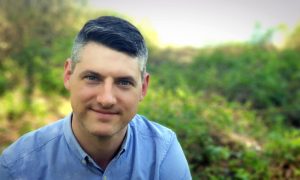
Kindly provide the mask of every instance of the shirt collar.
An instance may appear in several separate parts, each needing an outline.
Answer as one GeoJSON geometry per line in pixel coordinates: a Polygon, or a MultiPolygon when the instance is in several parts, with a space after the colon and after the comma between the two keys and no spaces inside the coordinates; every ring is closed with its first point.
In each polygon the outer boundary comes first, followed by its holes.
{"type": "Polygon", "coordinates": [[[123,141],[120,149],[117,155],[116,154],[116,158],[119,158],[128,148],[129,141],[131,130],[131,129],[130,125],[127,125],[127,131],[125,137],[123,141]]]}
{"type": "MultiPolygon", "coordinates": [[[[71,124],[72,120],[72,113],[65,118],[64,129],[63,128],[65,138],[66,138],[67,143],[70,148],[75,154],[77,158],[79,158],[80,161],[82,161],[86,160],[87,157],[89,157],[87,153],[82,149],[77,140],[73,132],[71,124]]],[[[129,141],[130,137],[131,129],[130,125],[127,126],[127,131],[125,137],[123,141],[120,149],[115,158],[119,158],[128,148],[129,141]]]]}
{"type": "Polygon", "coordinates": [[[74,135],[72,129],[71,125],[72,117],[72,113],[65,118],[64,129],[64,135],[66,139],[68,145],[72,152],[74,152],[77,158],[81,161],[85,160],[85,159],[88,155],[86,153],[81,147],[77,141],[77,140],[74,135]]]}

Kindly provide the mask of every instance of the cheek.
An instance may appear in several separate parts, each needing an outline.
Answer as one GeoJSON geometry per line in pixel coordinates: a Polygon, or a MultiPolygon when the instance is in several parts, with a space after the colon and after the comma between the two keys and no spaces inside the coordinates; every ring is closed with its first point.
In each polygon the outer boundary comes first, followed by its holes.
{"type": "Polygon", "coordinates": [[[134,111],[136,110],[138,105],[140,101],[139,102],[140,97],[140,93],[134,92],[130,92],[132,93],[125,93],[121,95],[119,99],[119,103],[124,105],[128,111],[134,111]]]}
{"type": "Polygon", "coordinates": [[[94,97],[95,95],[95,90],[94,90],[90,88],[87,88],[81,87],[79,88],[74,88],[71,92],[71,97],[74,102],[83,102],[88,101],[94,97]]]}

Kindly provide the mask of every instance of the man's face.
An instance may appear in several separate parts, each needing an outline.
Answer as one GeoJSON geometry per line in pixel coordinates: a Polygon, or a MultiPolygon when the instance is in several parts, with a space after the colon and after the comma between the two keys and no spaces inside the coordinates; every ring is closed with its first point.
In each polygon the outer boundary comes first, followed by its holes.
{"type": "Polygon", "coordinates": [[[82,50],[80,56],[80,60],[77,64],[73,72],[71,72],[71,62],[69,59],[65,65],[64,82],[65,86],[70,92],[71,104],[73,111],[73,119],[78,125],[82,132],[94,135],[100,137],[112,137],[116,135],[124,133],[129,122],[137,112],[138,104],[146,94],[148,85],[149,75],[146,75],[142,81],[142,79],[137,59],[129,56],[126,54],[113,50],[105,46],[90,41],[82,50]]]}

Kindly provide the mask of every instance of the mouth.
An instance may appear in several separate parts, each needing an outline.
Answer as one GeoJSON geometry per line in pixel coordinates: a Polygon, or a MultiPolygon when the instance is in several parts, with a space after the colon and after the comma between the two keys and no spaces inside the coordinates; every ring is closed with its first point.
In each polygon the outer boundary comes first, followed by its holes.
{"type": "Polygon", "coordinates": [[[110,119],[114,116],[121,114],[118,111],[114,110],[105,110],[99,109],[89,108],[89,110],[95,113],[96,113],[96,114],[98,118],[103,120],[110,119]]]}
{"type": "Polygon", "coordinates": [[[102,110],[92,109],[93,108],[89,109],[98,113],[105,114],[109,114],[113,115],[116,114],[120,114],[116,111],[110,111],[102,110]]]}

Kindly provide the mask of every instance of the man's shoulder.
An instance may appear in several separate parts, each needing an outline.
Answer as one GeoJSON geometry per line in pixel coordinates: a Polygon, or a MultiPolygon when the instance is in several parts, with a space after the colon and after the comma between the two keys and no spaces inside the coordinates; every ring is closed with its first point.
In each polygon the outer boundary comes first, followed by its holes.
{"type": "Polygon", "coordinates": [[[175,135],[174,131],[173,131],[169,128],[156,122],[152,121],[141,115],[136,115],[132,122],[130,124],[133,129],[139,133],[139,135],[146,137],[154,138],[155,139],[165,141],[171,141],[172,137],[173,139],[175,135]]]}
{"type": "Polygon", "coordinates": [[[42,150],[43,148],[47,148],[46,146],[51,142],[60,137],[63,135],[63,123],[65,119],[62,119],[55,122],[45,126],[38,129],[25,134],[3,151],[2,155],[0,156],[0,160],[5,162],[7,166],[9,166],[15,162],[26,157],[30,156],[36,152],[42,150]]]}

